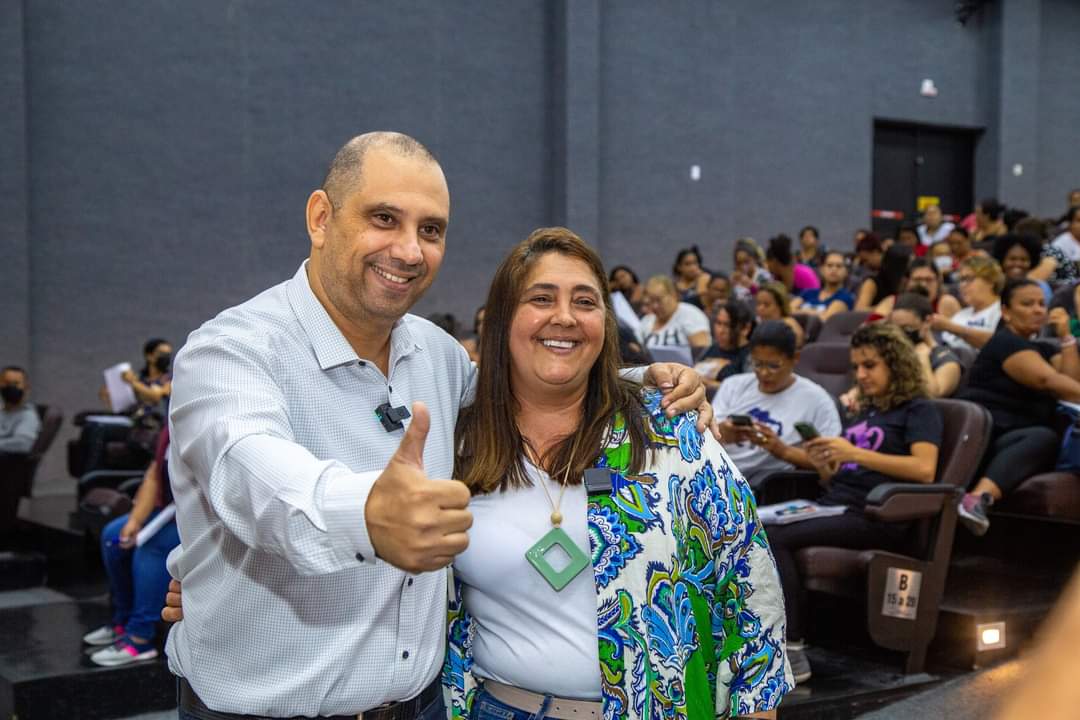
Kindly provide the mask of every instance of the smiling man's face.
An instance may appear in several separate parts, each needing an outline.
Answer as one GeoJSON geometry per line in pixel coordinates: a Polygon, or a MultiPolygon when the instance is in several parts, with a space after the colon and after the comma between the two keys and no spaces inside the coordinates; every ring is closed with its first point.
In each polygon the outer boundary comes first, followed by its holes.
{"type": "Polygon", "coordinates": [[[312,232],[312,266],[328,299],[339,313],[353,323],[376,322],[393,323],[407,312],[434,281],[445,251],[445,237],[449,214],[449,196],[446,182],[438,163],[417,155],[404,155],[391,148],[376,147],[369,150],[364,158],[359,187],[343,198],[328,198],[334,206],[325,213],[325,221],[312,232]]]}

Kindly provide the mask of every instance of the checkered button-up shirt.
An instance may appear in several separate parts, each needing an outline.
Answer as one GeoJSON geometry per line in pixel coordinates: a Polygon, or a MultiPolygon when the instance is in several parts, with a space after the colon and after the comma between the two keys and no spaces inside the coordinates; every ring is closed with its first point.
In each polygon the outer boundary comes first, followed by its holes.
{"type": "Polygon", "coordinates": [[[185,619],[172,628],[166,645],[171,671],[186,678],[206,705],[217,711],[273,716],[351,714],[416,695],[435,678],[444,657],[446,572],[411,575],[376,559],[365,525],[364,508],[368,492],[398,445],[404,431],[386,432],[373,412],[384,401],[396,406],[425,401],[432,418],[423,458],[429,477],[451,477],[454,426],[459,410],[473,392],[474,368],[462,347],[426,320],[407,315],[392,330],[388,378],[372,363],[358,358],[311,290],[304,264],[293,278],[220,315],[196,330],[176,357],[170,418],[172,439],[168,466],[177,507],[181,545],[169,556],[169,571],[183,583],[185,619]]]}

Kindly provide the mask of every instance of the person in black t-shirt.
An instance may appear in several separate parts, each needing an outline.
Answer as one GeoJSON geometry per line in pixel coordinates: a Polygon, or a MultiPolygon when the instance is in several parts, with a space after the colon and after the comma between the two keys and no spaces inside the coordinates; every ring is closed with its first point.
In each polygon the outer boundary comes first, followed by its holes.
{"type": "Polygon", "coordinates": [[[715,392],[723,380],[732,375],[749,372],[749,338],[755,327],[754,313],[746,303],[732,298],[725,304],[717,308],[711,315],[711,328],[713,343],[704,353],[695,366],[709,391],[715,392]]]}
{"type": "Polygon", "coordinates": [[[812,518],[785,525],[768,525],[767,532],[781,578],[785,598],[789,659],[797,681],[807,679],[811,672],[805,654],[803,617],[804,593],[795,560],[795,551],[811,545],[902,550],[907,539],[908,526],[871,520],[862,511],[868,491],[880,483],[901,481],[923,483],[934,482],[943,422],[939,411],[927,397],[925,375],[911,343],[897,326],[887,323],[875,323],[860,327],[851,338],[851,356],[863,410],[845,425],[842,437],[820,437],[803,444],[826,489],[818,503],[848,506],[848,510],[839,516],[812,518]]]}
{"type": "Polygon", "coordinates": [[[1080,402],[1080,356],[1077,351],[1077,340],[1070,334],[1068,313],[1061,307],[1050,311],[1049,320],[1060,342],[1060,349],[1033,340],[1047,319],[1045,296],[1037,282],[1029,279],[1018,279],[1007,283],[1002,295],[1002,324],[979,354],[970,372],[968,385],[961,394],[963,398],[981,404],[991,412],[994,424],[990,448],[983,460],[982,474],[972,490],[965,495],[958,510],[962,523],[978,535],[984,534],[989,526],[986,510],[994,501],[999,500],[1032,475],[1053,469],[1061,439],[1054,429],[1056,401],[1080,402]]]}

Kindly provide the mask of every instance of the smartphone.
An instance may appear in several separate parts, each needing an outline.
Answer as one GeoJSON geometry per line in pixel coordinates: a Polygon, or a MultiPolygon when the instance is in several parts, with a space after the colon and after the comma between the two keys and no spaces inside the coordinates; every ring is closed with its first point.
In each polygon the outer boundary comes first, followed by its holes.
{"type": "Polygon", "coordinates": [[[748,415],[741,415],[737,414],[729,416],[729,418],[733,425],[740,427],[750,427],[754,424],[752,418],[748,415]]]}
{"type": "Polygon", "coordinates": [[[820,436],[817,430],[812,424],[803,422],[794,422],[794,428],[803,440],[806,441],[816,438],[820,436]]]}

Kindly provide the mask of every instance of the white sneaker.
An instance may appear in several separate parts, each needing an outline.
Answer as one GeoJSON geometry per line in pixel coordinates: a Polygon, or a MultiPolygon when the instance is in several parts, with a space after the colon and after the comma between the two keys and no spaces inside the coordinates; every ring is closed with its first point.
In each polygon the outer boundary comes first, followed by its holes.
{"type": "Polygon", "coordinates": [[[90,657],[91,661],[98,665],[108,667],[124,665],[140,661],[152,660],[158,656],[156,648],[152,647],[140,653],[127,639],[120,639],[112,645],[94,653],[90,657]]]}
{"type": "Polygon", "coordinates": [[[86,644],[96,646],[101,646],[110,645],[116,642],[123,634],[124,630],[122,626],[105,625],[83,636],[82,641],[86,644]]]}

